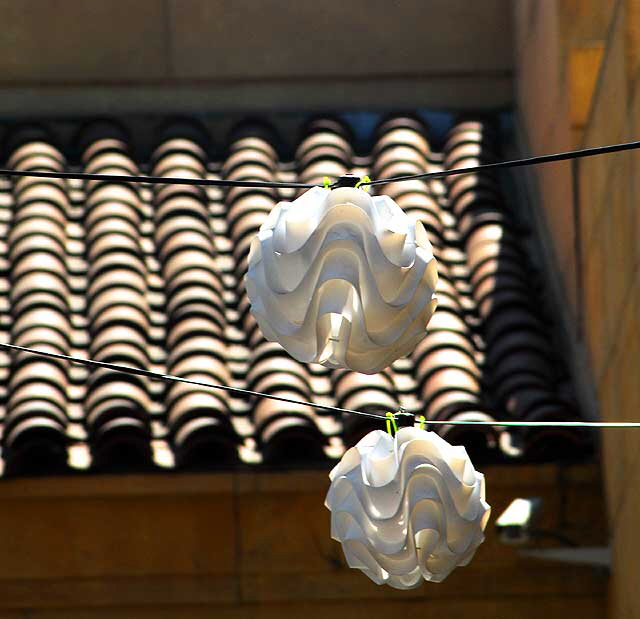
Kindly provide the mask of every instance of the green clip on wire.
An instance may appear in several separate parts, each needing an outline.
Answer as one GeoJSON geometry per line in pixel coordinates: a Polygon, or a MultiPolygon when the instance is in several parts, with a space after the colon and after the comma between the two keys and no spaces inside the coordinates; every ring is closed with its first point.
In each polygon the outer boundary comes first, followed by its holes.
{"type": "Polygon", "coordinates": [[[386,412],[386,424],[387,432],[392,436],[398,432],[398,427],[395,419],[395,415],[390,412],[386,412]],[[392,433],[392,426],[394,431],[392,433]]]}
{"type": "MultiPolygon", "coordinates": [[[[360,188],[360,186],[364,183],[370,183],[371,181],[370,177],[368,176],[364,176],[356,183],[355,188],[360,188]]],[[[369,189],[370,185],[365,185],[367,186],[361,188],[365,191],[369,191],[369,189]]]]}
{"type": "Polygon", "coordinates": [[[329,190],[331,187],[331,181],[329,177],[325,176],[324,178],[323,176],[323,188],[329,190]]]}
{"type": "Polygon", "coordinates": [[[425,425],[426,419],[423,414],[419,418],[418,416],[419,424],[419,429],[421,430],[425,430],[425,425]]]}

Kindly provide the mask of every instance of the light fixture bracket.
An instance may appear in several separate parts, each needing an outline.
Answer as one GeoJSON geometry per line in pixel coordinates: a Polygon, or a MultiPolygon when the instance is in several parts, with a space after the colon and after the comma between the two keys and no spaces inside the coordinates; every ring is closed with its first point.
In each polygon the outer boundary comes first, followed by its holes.
{"type": "Polygon", "coordinates": [[[331,187],[333,189],[345,187],[356,187],[362,179],[358,176],[353,174],[348,173],[343,175],[339,177],[336,181],[331,187]]]}

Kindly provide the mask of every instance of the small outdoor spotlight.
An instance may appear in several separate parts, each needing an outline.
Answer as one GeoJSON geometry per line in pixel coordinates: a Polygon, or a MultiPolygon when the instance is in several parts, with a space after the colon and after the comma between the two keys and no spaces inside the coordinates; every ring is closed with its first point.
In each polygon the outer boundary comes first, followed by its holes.
{"type": "Polygon", "coordinates": [[[528,543],[531,539],[533,526],[534,522],[542,504],[542,499],[538,497],[530,498],[517,498],[513,500],[507,508],[496,521],[495,526],[500,538],[503,543],[517,545],[528,543]]]}

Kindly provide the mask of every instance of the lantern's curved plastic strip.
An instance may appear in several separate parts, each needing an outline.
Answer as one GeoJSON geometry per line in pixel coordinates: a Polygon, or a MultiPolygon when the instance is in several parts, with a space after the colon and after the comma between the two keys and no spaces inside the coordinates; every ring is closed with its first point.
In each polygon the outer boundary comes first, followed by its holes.
{"type": "MultiPolygon", "coordinates": [[[[262,397],[288,403],[295,404],[342,414],[343,413],[360,415],[379,420],[384,419],[381,415],[357,410],[325,405],[268,394],[230,386],[200,381],[162,373],[89,359],[77,357],[5,343],[0,343],[0,349],[3,349],[57,359],[80,365],[103,368],[111,371],[141,376],[154,380],[169,382],[180,382],[212,389],[218,389],[239,395],[253,397],[262,397]]],[[[428,425],[440,425],[485,426],[501,428],[514,427],[566,427],[589,428],[640,428],[640,422],[594,422],[572,421],[541,421],[537,422],[517,421],[482,421],[460,420],[429,420],[428,425]]],[[[399,416],[415,418],[414,414],[400,409],[391,415],[395,417],[399,416]]]]}

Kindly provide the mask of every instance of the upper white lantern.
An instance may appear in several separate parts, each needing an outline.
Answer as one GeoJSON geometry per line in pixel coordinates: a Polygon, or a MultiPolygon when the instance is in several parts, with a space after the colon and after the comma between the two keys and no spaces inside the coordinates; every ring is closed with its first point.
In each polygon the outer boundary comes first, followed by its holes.
{"type": "Polygon", "coordinates": [[[380,430],[369,433],[354,447],[347,451],[340,462],[330,473],[331,484],[325,504],[331,511],[331,536],[341,543],[348,565],[361,570],[377,584],[386,584],[399,589],[410,589],[419,586],[423,580],[441,582],[457,566],[467,565],[484,539],[483,532],[490,514],[490,508],[485,499],[484,476],[475,471],[464,447],[451,445],[435,433],[415,428],[401,428],[394,437],[380,430]]]}
{"type": "Polygon", "coordinates": [[[330,190],[317,187],[311,189],[292,202],[281,202],[275,206],[251,244],[246,286],[252,312],[265,338],[278,342],[296,359],[303,362],[318,362],[330,368],[346,368],[369,374],[382,370],[396,359],[409,353],[426,333],[426,326],[436,307],[435,290],[437,279],[437,267],[426,232],[421,222],[411,218],[388,196],[369,196],[364,190],[348,187],[330,190]]]}

